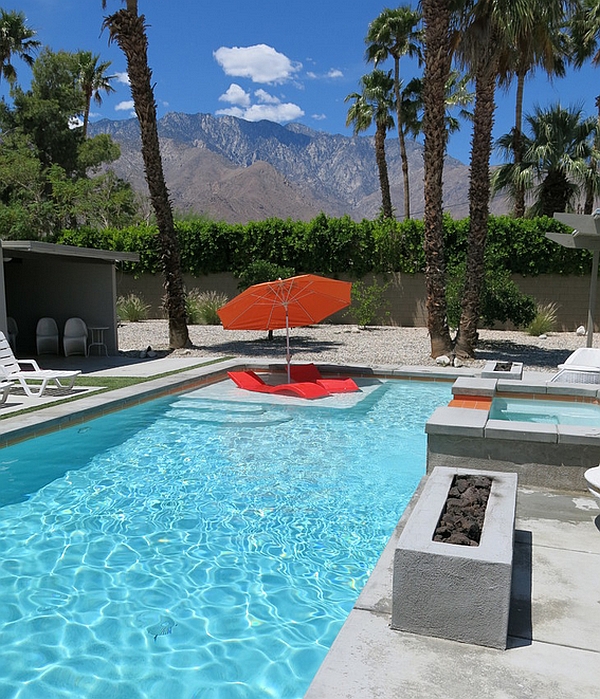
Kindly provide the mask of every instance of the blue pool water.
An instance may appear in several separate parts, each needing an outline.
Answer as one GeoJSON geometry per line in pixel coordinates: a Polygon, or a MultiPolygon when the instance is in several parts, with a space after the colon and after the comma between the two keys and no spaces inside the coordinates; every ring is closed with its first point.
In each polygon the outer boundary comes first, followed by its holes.
{"type": "Polygon", "coordinates": [[[593,404],[551,400],[538,400],[494,398],[490,411],[489,418],[504,420],[552,424],[590,426],[600,427],[600,406],[593,404]]]}
{"type": "Polygon", "coordinates": [[[425,447],[424,423],[435,408],[451,398],[447,385],[388,381],[352,408],[332,409],[278,398],[274,404],[214,402],[201,391],[153,402],[0,451],[0,699],[245,699],[302,697],[370,573],[424,471],[425,447]]]}

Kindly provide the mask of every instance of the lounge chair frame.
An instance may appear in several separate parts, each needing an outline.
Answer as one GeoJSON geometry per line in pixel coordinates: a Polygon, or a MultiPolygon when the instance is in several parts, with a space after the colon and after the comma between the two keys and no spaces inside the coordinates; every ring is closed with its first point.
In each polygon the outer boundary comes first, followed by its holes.
{"type": "Polygon", "coordinates": [[[76,379],[82,372],[78,370],[69,371],[59,370],[42,370],[34,359],[17,360],[4,334],[0,330],[0,378],[13,384],[18,384],[28,397],[42,397],[49,383],[54,382],[58,388],[72,390],[76,379]],[[26,365],[29,369],[23,370],[26,365]],[[29,384],[32,380],[35,384],[29,384]]]}

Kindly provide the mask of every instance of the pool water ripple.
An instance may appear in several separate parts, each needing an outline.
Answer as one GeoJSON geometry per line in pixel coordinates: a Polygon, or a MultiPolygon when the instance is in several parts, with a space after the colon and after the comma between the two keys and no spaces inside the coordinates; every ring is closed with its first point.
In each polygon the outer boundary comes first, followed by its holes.
{"type": "Polygon", "coordinates": [[[235,419],[230,421],[222,405],[187,397],[129,411],[90,423],[88,430],[42,438],[35,447],[21,445],[3,450],[1,478],[12,482],[0,519],[0,699],[116,698],[247,699],[271,697],[300,699],[355,601],[424,470],[424,422],[436,406],[447,402],[449,389],[429,384],[384,385],[370,404],[336,412],[314,407],[233,406],[235,419]],[[29,473],[42,462],[44,484],[32,490],[39,475],[29,473]],[[120,443],[113,435],[123,421],[125,437],[120,443]]]}

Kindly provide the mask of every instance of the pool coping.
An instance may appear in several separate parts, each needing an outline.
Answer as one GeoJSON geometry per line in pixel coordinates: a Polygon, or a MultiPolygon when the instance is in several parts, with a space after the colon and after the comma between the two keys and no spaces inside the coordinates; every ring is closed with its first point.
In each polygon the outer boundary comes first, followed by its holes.
{"type": "MultiPolygon", "coordinates": [[[[4,418],[0,423],[0,448],[54,431],[64,429],[125,408],[141,404],[153,399],[215,383],[227,378],[227,371],[250,369],[278,374],[285,379],[286,363],[261,359],[256,360],[235,358],[223,360],[203,366],[197,366],[175,373],[141,382],[130,386],[99,393],[92,391],[88,395],[69,401],[72,396],[65,394],[63,402],[59,400],[31,412],[4,418]]],[[[458,378],[474,377],[477,373],[467,369],[449,370],[445,368],[401,365],[396,366],[351,364],[316,364],[323,374],[332,377],[348,375],[355,377],[428,381],[453,382],[458,378]]]]}
{"type": "Polygon", "coordinates": [[[489,418],[493,397],[505,397],[592,403],[600,403],[600,387],[596,385],[554,383],[544,374],[525,373],[522,380],[463,377],[457,379],[452,386],[453,398],[449,405],[438,407],[426,422],[425,429],[428,437],[427,458],[427,471],[431,472],[435,466],[458,466],[467,465],[472,468],[511,471],[518,473],[520,485],[553,488],[559,490],[587,490],[583,472],[600,462],[600,427],[511,421],[489,418]]]}

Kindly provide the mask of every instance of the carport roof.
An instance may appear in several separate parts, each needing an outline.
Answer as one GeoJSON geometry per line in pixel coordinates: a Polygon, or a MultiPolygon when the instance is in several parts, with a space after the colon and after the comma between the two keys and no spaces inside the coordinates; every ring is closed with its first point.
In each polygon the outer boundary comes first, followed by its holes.
{"type": "Polygon", "coordinates": [[[94,259],[109,262],[135,262],[139,261],[139,253],[112,251],[49,243],[37,241],[33,241],[19,240],[15,241],[7,240],[1,240],[1,248],[7,252],[52,255],[71,258],[88,259],[94,259]]]}

